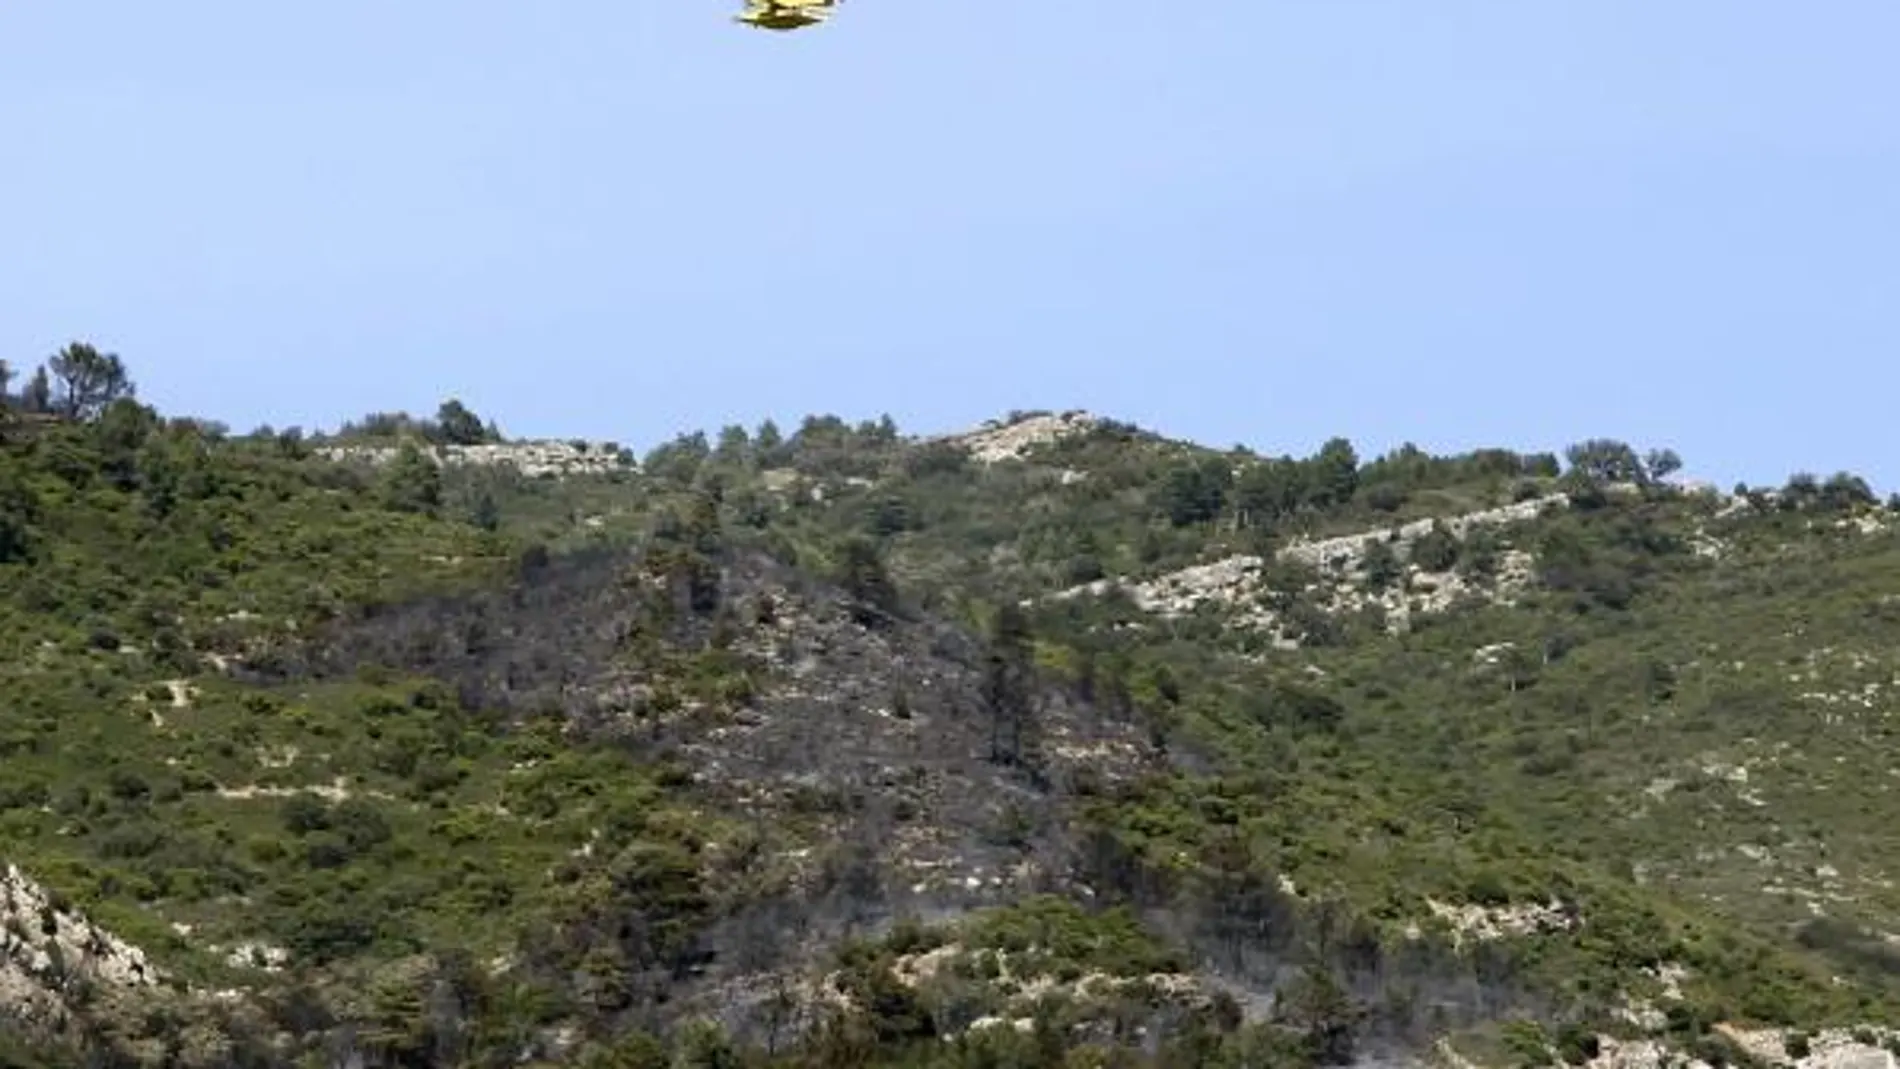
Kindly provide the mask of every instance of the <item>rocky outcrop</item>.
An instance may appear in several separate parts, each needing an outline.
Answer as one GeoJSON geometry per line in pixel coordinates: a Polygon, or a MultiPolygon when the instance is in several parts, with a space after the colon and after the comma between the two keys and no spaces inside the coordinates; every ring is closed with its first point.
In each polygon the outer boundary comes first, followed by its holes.
{"type": "Polygon", "coordinates": [[[1784,1030],[1748,1030],[1718,1025],[1716,1029],[1756,1058],[1773,1065],[1790,1065],[1798,1069],[1894,1069],[1899,1064],[1892,1049],[1900,1040],[1900,1032],[1888,1028],[1830,1029],[1804,1035],[1801,1042],[1796,1040],[1797,1033],[1784,1030]]]}
{"type": "Polygon", "coordinates": [[[1554,900],[1546,904],[1530,903],[1508,906],[1489,907],[1472,904],[1451,904],[1427,898],[1427,905],[1434,917],[1448,924],[1453,929],[1454,945],[1463,945],[1466,941],[1486,942],[1509,938],[1519,938],[1571,929],[1581,923],[1574,911],[1563,903],[1554,900]]]}
{"type": "MultiPolygon", "coordinates": [[[[550,440],[470,445],[444,445],[425,447],[424,454],[441,464],[453,466],[510,467],[530,478],[599,475],[631,469],[635,464],[630,455],[612,443],[550,440]]],[[[342,445],[319,447],[317,455],[339,462],[380,465],[395,457],[399,447],[387,445],[342,445]]]]}
{"type": "MultiPolygon", "coordinates": [[[[1898,1034],[1888,1029],[1827,1030],[1808,1036],[1799,1046],[1801,1056],[1795,1056],[1794,1032],[1775,1030],[1745,1030],[1718,1024],[1716,1030],[1763,1064],[1801,1069],[1894,1069],[1900,1062],[1884,1044],[1892,1044],[1898,1034]]],[[[1584,1069],[1713,1069],[1706,1061],[1685,1054],[1657,1039],[1621,1040],[1601,1036],[1599,1052],[1584,1069]]]]}
{"type": "MultiPolygon", "coordinates": [[[[1884,1027],[1827,1030],[1811,1033],[1780,1029],[1745,1029],[1726,1024],[1716,1024],[1713,1031],[1761,1065],[1787,1069],[1893,1069],[1900,1065],[1893,1048],[1900,1043],[1900,1032],[1884,1027]]],[[[1717,1069],[1709,1061],[1686,1052],[1676,1042],[1663,1038],[1620,1038],[1599,1034],[1596,1053],[1583,1065],[1583,1069],[1717,1069]]],[[[1481,1069],[1442,1038],[1435,1049],[1436,1063],[1444,1069],[1481,1069]]],[[[1557,1050],[1547,1051],[1551,1064],[1561,1064],[1557,1050]]]]}
{"type": "Polygon", "coordinates": [[[1296,542],[1280,550],[1280,558],[1311,566],[1331,575],[1347,575],[1362,570],[1366,552],[1373,543],[1385,541],[1402,555],[1409,554],[1411,547],[1440,524],[1460,539],[1476,528],[1495,528],[1534,520],[1546,511],[1569,506],[1567,496],[1560,494],[1551,494],[1500,507],[1440,518],[1421,519],[1392,529],[1381,529],[1318,540],[1296,542]]]}
{"type": "Polygon", "coordinates": [[[1083,411],[1070,411],[1059,414],[1041,414],[1028,416],[1011,422],[989,421],[977,430],[941,439],[967,449],[976,461],[987,464],[1022,459],[1037,447],[1067,437],[1087,432],[1101,422],[1098,417],[1083,411]]]}
{"type": "MultiPolygon", "coordinates": [[[[1455,570],[1432,571],[1410,561],[1414,545],[1439,526],[1460,540],[1478,528],[1497,528],[1531,521],[1548,510],[1568,506],[1564,495],[1551,495],[1497,508],[1319,540],[1295,542],[1278,551],[1278,560],[1311,569],[1318,579],[1296,593],[1312,598],[1328,612],[1345,613],[1374,609],[1384,614],[1388,631],[1403,632],[1415,614],[1441,612],[1464,599],[1478,597],[1504,601],[1530,583],[1534,561],[1528,553],[1508,548],[1500,553],[1491,574],[1479,580],[1455,570]],[[1366,573],[1368,552],[1377,542],[1387,544],[1405,567],[1398,580],[1375,590],[1366,573]]],[[[1282,617],[1267,604],[1266,559],[1253,555],[1236,555],[1143,581],[1105,579],[1057,593],[1057,598],[1105,594],[1118,587],[1144,611],[1166,618],[1186,617],[1210,602],[1234,613],[1237,625],[1272,633],[1280,647],[1298,646],[1296,638],[1285,633],[1282,617]]]]}
{"type": "Polygon", "coordinates": [[[156,987],[163,978],[141,950],[103,930],[76,911],[58,904],[52,895],[10,863],[0,873],[0,1008],[32,1025],[54,1027],[66,1016],[68,998],[79,986],[89,987],[94,996],[156,987]]]}

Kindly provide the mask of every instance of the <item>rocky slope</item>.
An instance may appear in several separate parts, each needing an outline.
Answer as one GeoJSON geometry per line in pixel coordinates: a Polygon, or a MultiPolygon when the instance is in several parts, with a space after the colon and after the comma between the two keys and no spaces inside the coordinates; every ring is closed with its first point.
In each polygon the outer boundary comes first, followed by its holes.
{"type": "MultiPolygon", "coordinates": [[[[614,443],[578,441],[527,441],[472,444],[437,444],[423,450],[425,456],[440,464],[489,468],[509,468],[528,478],[553,478],[609,474],[629,468],[632,459],[614,443]]],[[[370,444],[322,445],[315,450],[318,456],[342,463],[357,463],[379,466],[387,463],[398,453],[398,446],[370,444]]]]}

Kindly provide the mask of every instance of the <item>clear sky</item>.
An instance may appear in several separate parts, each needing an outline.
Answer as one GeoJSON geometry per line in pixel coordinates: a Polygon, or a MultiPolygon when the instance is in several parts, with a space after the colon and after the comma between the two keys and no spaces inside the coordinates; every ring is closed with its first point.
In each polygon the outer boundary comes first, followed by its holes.
{"type": "Polygon", "coordinates": [[[329,425],[372,408],[427,410],[452,393],[514,434],[605,437],[644,448],[681,430],[830,411],[854,420],[889,411],[907,431],[950,430],[1014,408],[1089,408],[1187,438],[1303,453],[1342,433],[1370,454],[1397,444],[1553,448],[1593,434],[1679,449],[1693,473],[1727,483],[1849,467],[1888,490],[1900,485],[1900,12],[1895,0],[1268,0],[846,1],[830,26],[775,36],[730,23],[739,0],[61,0],[0,5],[0,354],[23,364],[76,337],[122,353],[154,404],[234,424],[329,425]]]}

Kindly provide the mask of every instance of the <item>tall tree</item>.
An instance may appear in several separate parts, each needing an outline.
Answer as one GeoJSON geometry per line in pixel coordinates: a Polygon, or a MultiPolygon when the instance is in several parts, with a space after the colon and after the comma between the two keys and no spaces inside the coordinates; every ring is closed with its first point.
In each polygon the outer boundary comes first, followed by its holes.
{"type": "Polygon", "coordinates": [[[471,508],[470,520],[473,525],[485,531],[493,532],[499,529],[501,517],[499,507],[491,490],[483,488],[478,494],[471,508]]]}
{"type": "Polygon", "coordinates": [[[72,342],[48,359],[46,367],[60,384],[56,410],[70,419],[92,419],[114,401],[135,396],[136,388],[117,354],[105,353],[86,343],[72,342]]]}
{"type": "Polygon", "coordinates": [[[1632,483],[1641,484],[1647,481],[1647,473],[1634,448],[1621,441],[1609,439],[1591,439],[1568,446],[1565,453],[1572,470],[1593,481],[1604,483],[1632,483]]]}
{"type": "Polygon", "coordinates": [[[1323,444],[1318,452],[1308,463],[1308,502],[1321,508],[1344,504],[1352,499],[1358,488],[1359,476],[1359,459],[1351,441],[1343,437],[1334,437],[1323,444]]]}
{"type": "Polygon", "coordinates": [[[1012,602],[1001,605],[993,618],[983,681],[983,700],[991,721],[991,759],[997,763],[1022,767],[1034,767],[1038,755],[1039,715],[1035,700],[1032,634],[1026,614],[1012,602]]]}
{"type": "Polygon", "coordinates": [[[840,547],[837,564],[837,574],[840,584],[855,603],[851,611],[859,623],[867,627],[876,625],[898,609],[899,593],[876,543],[862,536],[854,536],[845,540],[840,547]]]}
{"type": "Polygon", "coordinates": [[[1254,527],[1269,525],[1274,521],[1295,511],[1299,504],[1300,488],[1299,471],[1294,463],[1284,459],[1270,459],[1250,465],[1244,469],[1235,486],[1235,501],[1243,526],[1254,527]]]}
{"type": "Polygon", "coordinates": [[[743,425],[731,424],[723,427],[718,436],[713,455],[714,460],[724,464],[744,464],[750,460],[752,443],[749,433],[743,425]]]}
{"type": "Polygon", "coordinates": [[[31,527],[38,514],[38,502],[30,486],[21,475],[8,454],[0,453],[0,564],[21,560],[27,557],[32,544],[31,527]]]}
{"type": "Polygon", "coordinates": [[[1223,510],[1232,481],[1230,466],[1225,458],[1217,456],[1179,462],[1167,472],[1162,485],[1161,509],[1175,527],[1183,527],[1212,521],[1218,518],[1223,510]]]}
{"type": "Polygon", "coordinates": [[[1661,480],[1666,479],[1680,471],[1683,466],[1683,461],[1674,449],[1667,448],[1650,449],[1644,459],[1644,465],[1651,480],[1661,480]]]}
{"type": "Polygon", "coordinates": [[[754,445],[759,456],[768,460],[777,458],[773,456],[784,444],[783,434],[774,420],[767,418],[760,423],[754,437],[754,445]]]}
{"type": "Polygon", "coordinates": [[[440,436],[447,444],[462,445],[474,445],[488,440],[488,432],[481,419],[458,399],[450,398],[439,406],[436,418],[440,436]]]}
{"type": "Polygon", "coordinates": [[[678,434],[671,440],[656,446],[648,452],[641,465],[650,476],[672,482],[682,487],[690,486],[705,463],[712,456],[712,449],[704,431],[678,434]]]}
{"type": "Polygon", "coordinates": [[[45,414],[53,411],[52,390],[47,368],[42,365],[37,367],[34,374],[22,389],[20,397],[20,406],[23,411],[34,414],[45,414]]]}
{"type": "Polygon", "coordinates": [[[1833,511],[1845,511],[1857,506],[1874,505],[1878,499],[1864,479],[1850,472],[1842,471],[1830,476],[1820,487],[1818,501],[1821,507],[1833,511]]]}
{"type": "Polygon", "coordinates": [[[1366,1014],[1325,961],[1316,961],[1307,965],[1275,998],[1275,1016],[1300,1031],[1305,1054],[1312,1064],[1320,1066],[1349,1065],[1354,1060],[1356,1027],[1366,1014]]]}
{"type": "Polygon", "coordinates": [[[101,472],[122,491],[131,491],[138,487],[140,481],[139,462],[141,451],[148,441],[159,429],[160,419],[153,410],[129,399],[122,399],[105,408],[90,427],[92,440],[99,452],[101,472]]]}
{"type": "Polygon", "coordinates": [[[380,489],[384,506],[395,511],[432,514],[440,507],[442,492],[442,477],[437,463],[412,441],[405,441],[387,464],[382,474],[380,489]]]}

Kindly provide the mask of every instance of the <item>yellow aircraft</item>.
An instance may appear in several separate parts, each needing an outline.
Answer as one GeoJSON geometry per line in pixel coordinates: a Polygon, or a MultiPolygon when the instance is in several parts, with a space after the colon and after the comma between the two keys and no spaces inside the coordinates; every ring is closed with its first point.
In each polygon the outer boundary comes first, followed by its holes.
{"type": "Polygon", "coordinates": [[[783,32],[820,24],[829,16],[837,0],[746,0],[745,10],[734,20],[760,28],[783,32]]]}

